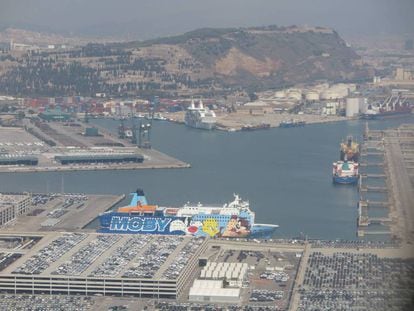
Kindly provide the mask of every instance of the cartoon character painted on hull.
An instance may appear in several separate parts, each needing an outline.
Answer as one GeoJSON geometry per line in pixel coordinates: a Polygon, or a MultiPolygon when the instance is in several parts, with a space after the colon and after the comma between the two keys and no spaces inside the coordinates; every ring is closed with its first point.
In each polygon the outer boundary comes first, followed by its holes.
{"type": "Polygon", "coordinates": [[[217,220],[213,218],[207,218],[209,219],[205,219],[202,223],[202,231],[211,237],[217,236],[220,233],[219,224],[217,220]]]}
{"type": "Polygon", "coordinates": [[[236,215],[233,215],[228,223],[226,228],[224,232],[222,234],[223,237],[245,237],[249,235],[250,233],[250,228],[249,223],[246,219],[237,217],[236,215]]]}
{"type": "Polygon", "coordinates": [[[176,219],[171,222],[169,228],[169,232],[176,234],[183,234],[197,236],[224,237],[247,237],[251,232],[249,222],[247,219],[238,217],[237,215],[233,215],[230,219],[225,226],[221,226],[218,220],[214,218],[207,218],[201,221],[192,221],[187,218],[182,220],[180,219],[176,219]]]}

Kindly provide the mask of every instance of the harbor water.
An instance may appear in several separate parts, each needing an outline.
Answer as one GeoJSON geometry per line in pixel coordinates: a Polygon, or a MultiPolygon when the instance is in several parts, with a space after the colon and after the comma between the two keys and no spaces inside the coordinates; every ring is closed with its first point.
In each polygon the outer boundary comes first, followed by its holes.
{"type": "MultiPolygon", "coordinates": [[[[311,238],[334,239],[356,239],[357,204],[359,196],[356,186],[332,184],[332,163],[339,158],[339,142],[348,135],[352,135],[361,141],[366,121],[357,120],[332,123],[308,125],[304,127],[274,129],[248,132],[234,132],[204,131],[162,121],[154,121],[151,138],[153,148],[191,164],[190,169],[164,169],[69,172],[29,173],[8,173],[0,174],[0,191],[60,192],[101,194],[105,193],[118,194],[133,192],[138,188],[143,188],[150,203],[166,206],[180,206],[189,201],[193,203],[225,203],[233,200],[233,193],[239,193],[241,197],[250,201],[251,209],[256,212],[256,223],[271,223],[280,225],[276,237],[296,237],[302,235],[311,238]]],[[[396,127],[403,123],[414,123],[414,116],[407,117],[368,121],[370,129],[379,129],[396,127]]],[[[118,122],[107,119],[98,119],[92,121],[116,133],[118,122]]]]}

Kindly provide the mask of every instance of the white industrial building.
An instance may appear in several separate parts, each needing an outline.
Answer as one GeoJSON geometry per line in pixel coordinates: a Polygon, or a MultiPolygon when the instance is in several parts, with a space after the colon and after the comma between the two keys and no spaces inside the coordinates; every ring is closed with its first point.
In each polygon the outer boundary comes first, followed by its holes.
{"type": "Polygon", "coordinates": [[[200,278],[194,281],[189,293],[189,300],[192,301],[228,302],[238,302],[240,297],[240,291],[247,274],[248,267],[247,263],[210,262],[208,262],[206,266],[201,271],[200,278]]]}
{"type": "Polygon", "coordinates": [[[189,300],[193,302],[205,302],[228,303],[236,303],[240,301],[240,288],[225,288],[223,280],[199,280],[195,280],[189,292],[189,300]]]}
{"type": "Polygon", "coordinates": [[[22,215],[26,213],[30,210],[31,204],[30,196],[24,195],[12,195],[0,194],[0,226],[4,225],[14,220],[18,216],[22,215]]]}

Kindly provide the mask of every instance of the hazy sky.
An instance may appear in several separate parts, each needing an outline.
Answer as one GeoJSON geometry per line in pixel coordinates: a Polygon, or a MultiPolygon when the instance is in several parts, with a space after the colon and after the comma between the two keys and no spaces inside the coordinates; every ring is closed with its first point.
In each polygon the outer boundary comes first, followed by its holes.
{"type": "Polygon", "coordinates": [[[344,35],[385,33],[392,34],[414,32],[414,0],[0,0],[0,26],[4,28],[9,26],[51,30],[57,32],[70,32],[74,34],[102,35],[100,36],[115,35],[128,36],[132,38],[145,38],[179,33],[202,27],[229,27],[271,25],[269,24],[283,25],[302,24],[332,27],[344,35]]]}

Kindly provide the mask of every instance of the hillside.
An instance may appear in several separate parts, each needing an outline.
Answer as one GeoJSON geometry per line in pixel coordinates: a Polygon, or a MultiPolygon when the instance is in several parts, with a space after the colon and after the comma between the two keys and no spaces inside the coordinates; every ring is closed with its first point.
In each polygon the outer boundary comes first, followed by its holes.
{"type": "Polygon", "coordinates": [[[68,51],[49,51],[23,56],[22,60],[16,59],[16,67],[0,78],[0,90],[13,90],[31,93],[31,85],[37,85],[36,91],[45,94],[63,92],[86,93],[106,92],[114,95],[164,93],[175,95],[190,93],[221,92],[229,89],[241,87],[250,90],[258,90],[323,79],[334,81],[351,81],[367,79],[369,75],[367,68],[361,65],[360,57],[333,30],[319,27],[314,28],[293,26],[287,27],[268,26],[251,28],[199,29],[182,35],[145,41],[110,44],[91,44],[68,51]],[[31,77],[29,73],[34,71],[42,73],[31,77]],[[85,76],[72,76],[76,74],[85,76]],[[15,83],[22,85],[16,87],[15,83]],[[47,88],[41,88],[46,84],[47,88]]]}

